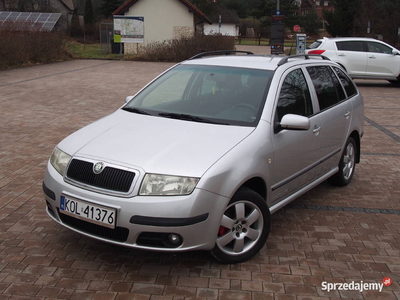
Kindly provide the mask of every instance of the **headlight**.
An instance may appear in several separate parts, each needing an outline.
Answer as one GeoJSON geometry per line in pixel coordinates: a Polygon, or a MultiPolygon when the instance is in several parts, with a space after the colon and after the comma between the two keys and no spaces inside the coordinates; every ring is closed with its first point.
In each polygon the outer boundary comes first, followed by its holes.
{"type": "Polygon", "coordinates": [[[146,174],[141,186],[139,193],[139,195],[186,195],[191,194],[198,182],[200,178],[185,177],[164,175],[154,174],[146,174]]]}
{"type": "Polygon", "coordinates": [[[71,156],[69,155],[57,148],[55,148],[50,158],[50,162],[53,167],[63,176],[64,176],[65,171],[68,164],[71,158],[71,156]]]}

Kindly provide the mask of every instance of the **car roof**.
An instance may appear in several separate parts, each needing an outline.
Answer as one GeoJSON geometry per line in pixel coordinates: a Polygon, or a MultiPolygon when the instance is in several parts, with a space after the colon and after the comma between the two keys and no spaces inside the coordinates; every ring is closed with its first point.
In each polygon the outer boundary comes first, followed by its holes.
{"type": "Polygon", "coordinates": [[[332,38],[326,37],[321,38],[323,39],[317,39],[317,41],[329,40],[332,41],[344,41],[348,40],[359,41],[380,41],[378,40],[373,38],[363,37],[336,37],[332,38]]]}
{"type": "Polygon", "coordinates": [[[215,56],[211,56],[192,59],[187,60],[181,63],[185,65],[204,65],[213,66],[236,67],[253,69],[272,70],[276,70],[280,66],[288,64],[287,66],[296,65],[307,63],[323,63],[330,62],[328,58],[323,59],[323,57],[318,55],[309,55],[306,54],[302,55],[285,56],[267,55],[237,55],[215,56]]]}
{"type": "Polygon", "coordinates": [[[228,56],[212,56],[188,60],[182,63],[184,64],[199,65],[227,66],[230,67],[243,67],[247,68],[258,69],[275,70],[279,61],[280,61],[281,57],[275,56],[276,57],[271,56],[239,55],[230,55],[228,56]]]}

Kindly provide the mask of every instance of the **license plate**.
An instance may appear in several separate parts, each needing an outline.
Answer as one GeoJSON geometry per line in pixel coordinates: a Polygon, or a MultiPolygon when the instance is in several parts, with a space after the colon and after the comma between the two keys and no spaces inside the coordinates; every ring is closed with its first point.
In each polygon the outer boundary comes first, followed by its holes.
{"type": "Polygon", "coordinates": [[[91,203],[73,198],[64,196],[61,196],[60,207],[60,213],[66,214],[75,218],[83,220],[99,225],[114,229],[116,221],[116,210],[112,208],[107,207],[91,203]]]}

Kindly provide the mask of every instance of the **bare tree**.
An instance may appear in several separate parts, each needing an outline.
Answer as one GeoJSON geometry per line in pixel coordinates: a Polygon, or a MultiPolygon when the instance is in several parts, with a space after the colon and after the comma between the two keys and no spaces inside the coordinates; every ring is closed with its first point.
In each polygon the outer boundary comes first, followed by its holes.
{"type": "Polygon", "coordinates": [[[396,0],[382,0],[378,1],[374,0],[363,0],[359,8],[359,16],[355,23],[357,35],[374,37],[381,36],[387,42],[393,45],[398,44],[399,38],[397,35],[400,24],[400,1],[396,0]]]}

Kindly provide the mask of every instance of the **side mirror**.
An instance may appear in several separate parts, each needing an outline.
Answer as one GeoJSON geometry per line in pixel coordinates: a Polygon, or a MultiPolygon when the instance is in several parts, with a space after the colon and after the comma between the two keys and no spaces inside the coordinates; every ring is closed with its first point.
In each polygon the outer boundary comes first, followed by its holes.
{"type": "Polygon", "coordinates": [[[135,96],[127,96],[125,100],[125,104],[126,103],[130,102],[133,98],[135,96]]]}
{"type": "Polygon", "coordinates": [[[282,129],[295,130],[306,130],[310,129],[310,123],[309,118],[299,115],[291,114],[287,114],[282,117],[281,123],[280,121],[280,126],[282,129]]]}
{"type": "Polygon", "coordinates": [[[393,55],[399,55],[400,54],[398,50],[393,49],[392,52],[393,55]]]}

